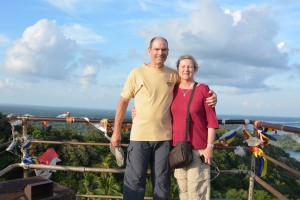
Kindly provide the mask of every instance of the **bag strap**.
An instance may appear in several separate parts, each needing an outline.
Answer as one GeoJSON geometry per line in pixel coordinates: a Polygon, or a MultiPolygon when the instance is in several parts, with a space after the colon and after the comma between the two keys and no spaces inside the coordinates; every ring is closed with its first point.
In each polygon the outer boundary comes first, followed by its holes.
{"type": "Polygon", "coordinates": [[[183,140],[188,141],[189,124],[190,120],[190,116],[189,112],[191,103],[192,100],[194,95],[195,89],[198,84],[196,81],[193,86],[192,92],[189,100],[187,109],[186,122],[186,128],[185,139],[183,140]]]}

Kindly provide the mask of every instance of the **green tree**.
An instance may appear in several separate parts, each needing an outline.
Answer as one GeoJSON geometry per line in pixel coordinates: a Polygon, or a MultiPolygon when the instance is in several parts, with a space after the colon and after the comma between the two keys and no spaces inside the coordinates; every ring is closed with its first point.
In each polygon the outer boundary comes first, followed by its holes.
{"type": "Polygon", "coordinates": [[[259,190],[254,190],[254,194],[253,199],[258,200],[276,200],[277,198],[268,192],[267,191],[259,190]]]}
{"type": "Polygon", "coordinates": [[[225,197],[225,199],[229,199],[242,200],[246,200],[248,197],[247,191],[242,189],[237,189],[233,188],[235,189],[230,189],[226,192],[225,197]]]}

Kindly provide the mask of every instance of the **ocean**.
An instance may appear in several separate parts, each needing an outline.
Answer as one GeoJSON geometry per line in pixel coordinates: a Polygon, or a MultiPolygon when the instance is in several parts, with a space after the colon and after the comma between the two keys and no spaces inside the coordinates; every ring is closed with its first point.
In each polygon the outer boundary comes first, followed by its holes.
{"type": "Polygon", "coordinates": [[[18,115],[16,116],[21,116],[27,114],[32,115],[38,117],[55,117],[59,115],[64,113],[69,112],[72,117],[81,118],[79,117],[98,118],[106,118],[113,119],[115,114],[113,110],[98,109],[84,108],[80,108],[70,107],[66,108],[62,107],[38,106],[26,105],[20,105],[4,104],[0,104],[0,112],[1,112],[6,115],[11,114],[18,115]]]}
{"type": "Polygon", "coordinates": [[[286,152],[290,154],[290,156],[294,158],[299,161],[300,161],[300,152],[297,152],[289,150],[285,150],[286,152]]]}
{"type": "MultiPolygon", "coordinates": [[[[55,117],[59,115],[64,113],[69,112],[72,117],[81,118],[81,117],[96,118],[102,119],[103,118],[114,119],[115,110],[98,109],[86,108],[81,108],[67,107],[69,108],[61,107],[38,106],[26,105],[0,104],[0,112],[5,115],[13,114],[19,116],[27,114],[32,115],[38,117],[55,117]]],[[[245,119],[254,120],[260,120],[265,122],[277,124],[281,124],[287,126],[297,127],[300,128],[300,118],[290,117],[266,116],[258,116],[236,115],[218,115],[218,119],[234,119],[241,120],[245,119]]],[[[300,152],[286,151],[293,157],[300,161],[300,152]]],[[[129,110],[124,118],[131,119],[129,110]]]]}

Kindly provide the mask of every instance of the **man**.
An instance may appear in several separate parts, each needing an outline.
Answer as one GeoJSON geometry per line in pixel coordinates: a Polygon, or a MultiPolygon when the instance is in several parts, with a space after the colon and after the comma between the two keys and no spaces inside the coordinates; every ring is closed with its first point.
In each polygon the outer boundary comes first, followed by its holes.
{"type": "MultiPolygon", "coordinates": [[[[130,142],[127,152],[127,163],[124,176],[123,197],[124,200],[143,200],[145,192],[147,167],[150,163],[153,197],[154,200],[165,200],[169,199],[170,189],[170,170],[168,160],[168,155],[171,148],[172,130],[170,107],[173,97],[173,88],[178,79],[177,71],[163,65],[168,57],[168,43],[166,39],[161,37],[156,37],[151,40],[148,50],[151,60],[149,64],[144,64],[133,70],[128,77],[123,89],[119,103],[115,114],[114,131],[110,141],[113,146],[120,146],[121,136],[121,125],[125,115],[130,99],[134,97],[136,112],[136,116],[133,121],[130,138],[130,142]]],[[[216,95],[208,100],[213,106],[216,101],[216,95]]]]}

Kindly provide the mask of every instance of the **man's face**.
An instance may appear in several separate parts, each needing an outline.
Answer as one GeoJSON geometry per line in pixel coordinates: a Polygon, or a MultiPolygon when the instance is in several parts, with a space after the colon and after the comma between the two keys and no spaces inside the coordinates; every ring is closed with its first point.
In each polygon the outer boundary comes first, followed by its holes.
{"type": "Polygon", "coordinates": [[[158,38],[159,39],[155,39],[152,44],[152,47],[148,49],[149,53],[151,57],[151,61],[158,65],[163,65],[167,58],[168,54],[168,47],[166,42],[162,39],[158,38]]]}

